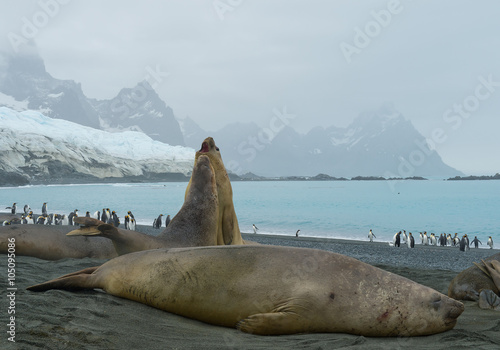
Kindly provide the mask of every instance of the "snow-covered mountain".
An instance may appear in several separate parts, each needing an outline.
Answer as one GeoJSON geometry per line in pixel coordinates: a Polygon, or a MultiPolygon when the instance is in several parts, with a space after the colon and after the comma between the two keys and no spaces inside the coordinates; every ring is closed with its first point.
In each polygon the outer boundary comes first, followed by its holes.
{"type": "Polygon", "coordinates": [[[162,180],[187,177],[192,169],[195,150],[180,146],[172,146],[152,139],[143,133],[132,131],[112,133],[95,129],[64,120],[50,118],[36,111],[17,112],[5,107],[0,107],[0,185],[15,185],[32,183],[80,181],[94,181],[110,177],[117,178],[162,180]]]}
{"type": "Polygon", "coordinates": [[[113,132],[128,130],[141,131],[153,139],[172,145],[184,145],[183,136],[178,123],[171,109],[160,98],[147,81],[141,82],[132,88],[123,88],[116,97],[110,100],[99,100],[88,98],[84,95],[80,84],[70,80],[62,80],[54,78],[46,71],[44,63],[34,44],[24,45],[23,50],[16,54],[0,52],[0,105],[22,111],[27,109],[39,111],[48,117],[67,120],[82,125],[113,132]]]}
{"type": "Polygon", "coordinates": [[[171,108],[167,106],[164,101],[160,98],[150,84],[146,80],[136,85],[134,88],[123,88],[113,100],[107,100],[95,101],[94,105],[99,113],[100,117],[100,125],[105,130],[114,131],[133,130],[142,132],[156,140],[174,145],[184,145],[183,136],[179,124],[176,119],[171,108]]]}
{"type": "MultiPolygon", "coordinates": [[[[314,128],[304,135],[287,126],[276,132],[270,141],[267,133],[255,123],[237,123],[231,124],[212,134],[221,151],[227,168],[238,174],[251,172],[264,176],[313,176],[322,172],[337,177],[372,176],[395,177],[430,176],[440,176],[444,177],[455,176],[461,172],[446,165],[436,151],[428,148],[424,138],[407,119],[391,106],[385,106],[376,111],[363,113],[346,128],[340,128],[332,126],[327,128],[319,127],[314,128]]],[[[190,120],[183,124],[184,134],[195,136],[185,138],[188,146],[198,149],[200,136],[205,133],[190,120]]]]}

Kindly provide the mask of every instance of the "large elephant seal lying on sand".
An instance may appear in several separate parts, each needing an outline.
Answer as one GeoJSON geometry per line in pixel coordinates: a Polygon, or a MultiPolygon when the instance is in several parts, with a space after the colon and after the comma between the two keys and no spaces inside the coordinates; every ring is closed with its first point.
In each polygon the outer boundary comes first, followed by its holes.
{"type": "Polygon", "coordinates": [[[51,289],[78,290],[100,288],[113,295],[137,301],[167,311],[215,325],[237,328],[245,332],[263,335],[324,332],[338,332],[369,336],[413,336],[439,333],[453,328],[458,317],[464,310],[463,304],[423,285],[343,255],[315,249],[272,246],[247,246],[243,245],[151,250],[127,254],[111,260],[100,266],[87,269],[27,288],[32,291],[43,291],[51,289]]]}
{"type": "Polygon", "coordinates": [[[459,273],[451,282],[448,289],[448,296],[458,300],[468,300],[479,301],[479,306],[484,309],[491,309],[500,310],[500,252],[484,260],[480,263],[476,263],[471,267],[459,273]]]}
{"type": "Polygon", "coordinates": [[[218,197],[214,170],[208,157],[203,155],[198,160],[193,169],[190,188],[186,195],[184,203],[180,210],[174,217],[164,231],[159,236],[152,236],[134,231],[122,230],[93,218],[80,217],[75,219],[76,223],[85,225],[79,229],[69,232],[67,236],[102,236],[112,241],[118,255],[126,254],[137,251],[162,248],[208,246],[217,244],[218,204],[218,197]]]}
{"type": "Polygon", "coordinates": [[[75,237],[76,239],[67,238],[66,233],[75,228],[73,226],[20,225],[0,226],[0,253],[7,254],[9,239],[15,239],[15,254],[21,256],[30,256],[47,260],[57,260],[65,258],[83,258],[87,257],[103,259],[109,259],[117,256],[115,249],[110,241],[104,238],[94,239],[90,239],[87,237],[75,237]]]}
{"type": "MultiPolygon", "coordinates": [[[[200,150],[195,153],[195,166],[201,156],[208,156],[215,171],[219,204],[219,213],[217,237],[217,245],[234,245],[245,244],[240,232],[238,222],[233,203],[233,198],[232,187],[218,147],[212,137],[208,137],[203,142],[200,150]]],[[[186,197],[188,193],[193,181],[192,176],[186,190],[186,197]]]]}

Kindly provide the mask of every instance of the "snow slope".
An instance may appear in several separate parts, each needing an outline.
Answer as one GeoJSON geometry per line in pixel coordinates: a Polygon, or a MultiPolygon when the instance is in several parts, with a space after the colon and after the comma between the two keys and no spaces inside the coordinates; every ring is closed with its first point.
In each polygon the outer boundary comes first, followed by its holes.
{"type": "Polygon", "coordinates": [[[71,172],[100,178],[109,177],[138,176],[153,173],[180,173],[187,174],[191,171],[195,153],[194,149],[178,146],[172,146],[152,139],[143,133],[131,131],[112,133],[95,129],[64,120],[50,118],[36,111],[17,112],[5,107],[0,107],[0,170],[18,173],[22,172],[31,177],[51,175],[52,172],[71,172]]]}

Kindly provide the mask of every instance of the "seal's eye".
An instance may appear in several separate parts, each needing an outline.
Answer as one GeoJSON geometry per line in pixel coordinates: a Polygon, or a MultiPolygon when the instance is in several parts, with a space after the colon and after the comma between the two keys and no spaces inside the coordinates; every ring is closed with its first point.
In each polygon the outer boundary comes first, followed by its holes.
{"type": "Polygon", "coordinates": [[[216,151],[219,151],[219,149],[220,148],[216,147],[216,151]]]}

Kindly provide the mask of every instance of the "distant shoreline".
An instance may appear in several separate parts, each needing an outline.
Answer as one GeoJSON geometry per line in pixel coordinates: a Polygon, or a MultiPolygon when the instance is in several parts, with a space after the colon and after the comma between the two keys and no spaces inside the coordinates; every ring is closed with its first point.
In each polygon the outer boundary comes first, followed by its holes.
{"type": "Polygon", "coordinates": [[[483,176],[467,176],[465,177],[457,176],[453,178],[449,178],[446,180],[450,181],[467,180],[500,180],[500,173],[496,173],[495,175],[491,176],[481,175],[483,176]]]}
{"type": "MultiPolygon", "coordinates": [[[[49,185],[63,185],[102,184],[125,183],[150,183],[173,182],[188,182],[191,176],[180,173],[165,173],[163,174],[153,174],[138,176],[112,177],[100,178],[88,176],[82,176],[58,178],[46,179],[37,179],[30,181],[24,178],[23,181],[0,181],[0,187],[11,187],[49,185]]],[[[395,177],[387,178],[380,176],[357,176],[349,178],[343,177],[334,177],[324,174],[319,174],[315,176],[298,176],[266,177],[260,176],[250,173],[239,175],[229,173],[230,180],[234,182],[269,181],[366,181],[426,181],[430,179],[418,176],[408,177],[395,177]]],[[[443,178],[442,181],[500,180],[500,172],[492,176],[483,175],[481,176],[458,176],[451,178],[443,178]]]]}

